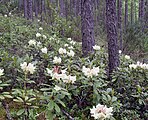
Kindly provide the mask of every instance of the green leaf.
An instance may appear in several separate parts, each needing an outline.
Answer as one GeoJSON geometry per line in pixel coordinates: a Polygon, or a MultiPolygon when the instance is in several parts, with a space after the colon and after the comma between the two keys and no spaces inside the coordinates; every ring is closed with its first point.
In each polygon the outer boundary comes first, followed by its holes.
{"type": "Polygon", "coordinates": [[[24,109],[20,109],[17,113],[18,117],[19,116],[23,114],[25,110],[24,109]]]}
{"type": "Polygon", "coordinates": [[[4,97],[10,98],[14,98],[10,95],[4,95],[4,97]]]}
{"type": "Polygon", "coordinates": [[[30,102],[34,100],[36,100],[36,98],[30,98],[28,101],[30,102]]]}
{"type": "Polygon", "coordinates": [[[6,99],[1,95],[0,95],[0,99],[3,99],[1,100],[6,99]]]}
{"type": "Polygon", "coordinates": [[[48,105],[48,110],[53,110],[55,104],[54,101],[51,100],[48,104],[47,107],[48,105]]]}
{"type": "Polygon", "coordinates": [[[55,103],[54,105],[55,107],[56,112],[58,112],[59,114],[60,110],[59,106],[55,103]]]}
{"type": "Polygon", "coordinates": [[[64,107],[65,107],[67,106],[63,103],[65,102],[63,102],[59,99],[56,100],[64,107]]]}

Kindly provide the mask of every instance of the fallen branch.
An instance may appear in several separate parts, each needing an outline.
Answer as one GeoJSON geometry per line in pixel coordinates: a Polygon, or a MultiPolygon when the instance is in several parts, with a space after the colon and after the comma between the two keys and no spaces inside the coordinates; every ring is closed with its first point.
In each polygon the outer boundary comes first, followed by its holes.
{"type": "Polygon", "coordinates": [[[71,120],[75,120],[74,119],[73,117],[68,114],[70,113],[68,113],[64,110],[61,111],[71,120]]]}

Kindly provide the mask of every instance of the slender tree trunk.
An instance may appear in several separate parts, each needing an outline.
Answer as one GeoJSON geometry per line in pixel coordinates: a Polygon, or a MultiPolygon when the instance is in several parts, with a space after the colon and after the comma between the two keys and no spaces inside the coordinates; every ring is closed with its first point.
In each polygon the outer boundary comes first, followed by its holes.
{"type": "Polygon", "coordinates": [[[125,16],[124,21],[125,29],[124,27],[125,31],[128,24],[128,0],[125,0],[125,16]]]}
{"type": "Polygon", "coordinates": [[[60,0],[59,2],[60,6],[60,15],[61,17],[65,17],[65,5],[64,0],[60,0]]]}
{"type": "Polygon", "coordinates": [[[133,24],[133,0],[131,0],[131,24],[133,24]]]}
{"type": "Polygon", "coordinates": [[[137,11],[136,0],[134,0],[134,13],[135,17],[134,15],[135,19],[135,23],[137,20],[137,11]]]}
{"type": "Polygon", "coordinates": [[[118,22],[119,36],[119,41],[120,49],[121,51],[123,47],[122,38],[122,0],[118,0],[117,11],[118,11],[117,14],[118,12],[117,20],[118,18],[118,22]]]}
{"type": "Polygon", "coordinates": [[[38,10],[39,6],[39,0],[35,0],[34,2],[35,10],[35,15],[38,19],[39,10],[38,12],[39,8],[38,10]]]}
{"type": "Polygon", "coordinates": [[[140,10],[140,19],[142,23],[144,20],[144,15],[145,11],[144,13],[145,4],[144,0],[141,0],[140,5],[141,5],[140,10]]]}
{"type": "Polygon", "coordinates": [[[109,78],[110,76],[114,69],[115,70],[116,70],[119,64],[119,52],[117,40],[117,26],[116,11],[116,0],[106,0],[106,22],[107,32],[108,46],[109,62],[109,78]]]}
{"type": "Polygon", "coordinates": [[[27,4],[27,0],[22,1],[24,2],[24,17],[27,18],[28,18],[28,12],[26,11],[28,11],[27,7],[28,9],[27,4]]]}
{"type": "Polygon", "coordinates": [[[32,0],[28,0],[27,3],[28,1],[27,5],[28,3],[28,18],[26,19],[33,19],[33,4],[32,0]]]}
{"type": "Polygon", "coordinates": [[[93,12],[93,8],[92,6],[93,4],[91,0],[81,0],[81,25],[82,41],[82,51],[84,56],[88,55],[88,54],[93,52],[93,46],[95,45],[94,32],[94,27],[93,12]]]}

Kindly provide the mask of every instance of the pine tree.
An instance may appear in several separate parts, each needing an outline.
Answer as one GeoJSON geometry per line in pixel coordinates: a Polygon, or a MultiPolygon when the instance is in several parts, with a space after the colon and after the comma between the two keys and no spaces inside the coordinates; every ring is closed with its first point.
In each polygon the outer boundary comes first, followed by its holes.
{"type": "Polygon", "coordinates": [[[117,26],[116,11],[116,0],[106,0],[106,24],[107,32],[108,46],[109,62],[109,77],[113,71],[114,70],[116,70],[119,64],[119,56],[117,38],[117,26]]]}
{"type": "Polygon", "coordinates": [[[93,8],[92,6],[93,4],[91,0],[81,0],[81,25],[82,41],[82,51],[84,56],[88,55],[89,53],[93,52],[93,46],[95,45],[94,32],[94,25],[93,12],[93,8]]]}

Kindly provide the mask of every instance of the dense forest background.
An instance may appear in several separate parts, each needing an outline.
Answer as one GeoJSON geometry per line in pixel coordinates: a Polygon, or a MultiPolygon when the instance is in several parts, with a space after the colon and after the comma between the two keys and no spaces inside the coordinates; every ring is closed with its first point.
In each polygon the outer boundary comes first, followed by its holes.
{"type": "MultiPolygon", "coordinates": [[[[64,37],[71,37],[75,40],[77,41],[81,41],[81,0],[1,0],[1,3],[0,10],[2,14],[7,14],[7,16],[10,12],[19,16],[23,16],[27,19],[29,19],[33,21],[40,20],[42,21],[42,24],[46,25],[51,26],[55,29],[58,29],[60,35],[64,37]]],[[[117,23],[116,27],[118,28],[118,42],[120,50],[121,50],[125,53],[131,55],[134,59],[147,57],[147,53],[148,49],[147,44],[147,21],[148,13],[147,0],[117,0],[116,3],[116,11],[117,23]]],[[[105,46],[106,46],[106,11],[106,1],[104,0],[92,0],[93,18],[95,34],[95,41],[100,44],[98,45],[105,46]]]]}

